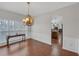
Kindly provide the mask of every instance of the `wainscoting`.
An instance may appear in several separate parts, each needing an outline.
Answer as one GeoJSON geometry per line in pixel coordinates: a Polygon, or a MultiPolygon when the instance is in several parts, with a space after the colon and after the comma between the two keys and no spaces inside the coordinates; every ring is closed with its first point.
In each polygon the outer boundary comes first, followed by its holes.
{"type": "Polygon", "coordinates": [[[74,37],[64,36],[63,39],[63,49],[64,49],[77,53],[79,53],[78,49],[79,51],[79,39],[74,37]]]}

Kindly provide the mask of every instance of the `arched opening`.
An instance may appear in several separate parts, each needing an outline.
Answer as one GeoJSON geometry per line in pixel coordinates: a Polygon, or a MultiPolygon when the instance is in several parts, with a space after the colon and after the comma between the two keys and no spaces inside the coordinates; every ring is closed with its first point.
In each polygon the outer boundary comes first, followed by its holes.
{"type": "Polygon", "coordinates": [[[54,44],[59,44],[62,48],[63,44],[63,28],[62,17],[60,16],[56,16],[52,18],[51,25],[51,43],[54,44]]]}

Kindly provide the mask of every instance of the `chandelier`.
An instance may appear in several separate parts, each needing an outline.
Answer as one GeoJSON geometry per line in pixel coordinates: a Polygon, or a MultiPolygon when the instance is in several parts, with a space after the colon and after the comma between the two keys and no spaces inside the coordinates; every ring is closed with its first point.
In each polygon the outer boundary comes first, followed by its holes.
{"type": "Polygon", "coordinates": [[[33,22],[33,18],[32,17],[29,13],[30,2],[27,2],[28,6],[28,15],[22,20],[24,24],[28,26],[32,26],[33,22]]]}

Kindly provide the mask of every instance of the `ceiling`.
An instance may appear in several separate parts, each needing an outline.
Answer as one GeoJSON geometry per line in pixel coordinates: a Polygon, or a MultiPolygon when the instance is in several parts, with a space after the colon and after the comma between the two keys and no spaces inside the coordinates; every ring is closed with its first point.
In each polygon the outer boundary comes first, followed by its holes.
{"type": "MultiPolygon", "coordinates": [[[[30,14],[34,16],[42,14],[56,10],[60,8],[64,8],[63,7],[71,5],[77,3],[75,2],[76,3],[72,2],[31,2],[30,7],[30,14]]],[[[17,14],[27,15],[27,7],[28,7],[26,2],[0,2],[0,9],[5,10],[12,12],[19,13],[17,14]]]]}

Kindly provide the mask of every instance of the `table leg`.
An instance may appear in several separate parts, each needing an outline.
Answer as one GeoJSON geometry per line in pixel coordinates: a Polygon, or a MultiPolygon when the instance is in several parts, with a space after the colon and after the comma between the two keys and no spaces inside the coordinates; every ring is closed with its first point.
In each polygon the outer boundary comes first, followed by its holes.
{"type": "Polygon", "coordinates": [[[7,46],[9,49],[9,38],[7,38],[7,46]]]}

